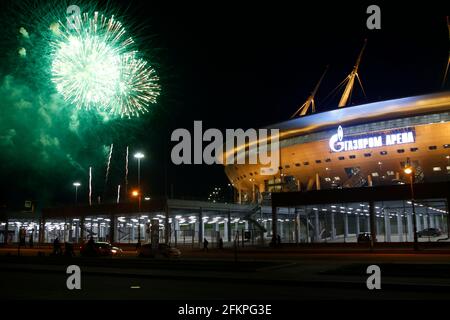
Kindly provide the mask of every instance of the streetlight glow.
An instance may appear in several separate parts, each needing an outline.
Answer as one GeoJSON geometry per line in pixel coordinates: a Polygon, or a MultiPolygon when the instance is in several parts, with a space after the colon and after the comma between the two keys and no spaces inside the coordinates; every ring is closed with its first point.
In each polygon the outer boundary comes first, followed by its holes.
{"type": "Polygon", "coordinates": [[[78,199],[78,187],[81,186],[81,183],[77,181],[73,183],[73,185],[75,188],[75,205],[77,205],[78,199]]]}
{"type": "Polygon", "coordinates": [[[132,196],[136,197],[139,196],[139,191],[137,190],[133,190],[132,192],[132,196]]]}
{"type": "Polygon", "coordinates": [[[141,152],[137,152],[135,155],[134,153],[134,157],[138,159],[141,159],[145,157],[143,153],[141,152]]]}
{"type": "Polygon", "coordinates": [[[413,170],[412,171],[412,167],[406,167],[404,170],[405,174],[411,175],[409,174],[411,174],[413,170]]]}

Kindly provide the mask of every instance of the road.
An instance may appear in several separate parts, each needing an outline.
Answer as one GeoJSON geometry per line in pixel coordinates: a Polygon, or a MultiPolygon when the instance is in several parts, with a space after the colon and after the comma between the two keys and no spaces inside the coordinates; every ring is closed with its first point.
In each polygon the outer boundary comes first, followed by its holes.
{"type": "Polygon", "coordinates": [[[2,278],[0,285],[0,299],[94,299],[128,299],[195,300],[234,299],[273,300],[372,299],[450,299],[450,255],[431,253],[362,253],[358,252],[332,253],[312,253],[289,252],[274,254],[270,252],[255,252],[241,253],[235,262],[233,252],[207,251],[195,250],[182,258],[173,260],[165,259],[138,259],[132,255],[112,258],[71,258],[44,256],[40,257],[31,249],[25,256],[4,255],[10,251],[0,251],[0,271],[2,278]],[[81,269],[82,289],[70,291],[66,286],[66,267],[73,264],[79,265],[81,269]],[[368,290],[366,286],[367,275],[366,270],[368,266],[374,264],[380,266],[382,290],[368,290]]]}

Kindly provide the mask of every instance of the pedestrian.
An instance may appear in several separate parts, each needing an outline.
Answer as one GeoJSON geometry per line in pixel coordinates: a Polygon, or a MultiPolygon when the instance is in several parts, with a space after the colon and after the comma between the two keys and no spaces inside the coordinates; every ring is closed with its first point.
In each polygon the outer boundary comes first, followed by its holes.
{"type": "Polygon", "coordinates": [[[32,248],[33,248],[33,240],[34,234],[34,230],[33,228],[29,237],[29,247],[32,248]]]}
{"type": "Polygon", "coordinates": [[[56,238],[55,239],[53,243],[53,254],[56,255],[60,255],[61,253],[61,248],[59,239],[58,237],[56,238]]]}
{"type": "Polygon", "coordinates": [[[19,238],[20,238],[19,242],[20,242],[19,246],[27,247],[26,246],[26,230],[25,228],[21,228],[20,230],[19,228],[19,238]]]}
{"type": "Polygon", "coordinates": [[[277,244],[280,245],[281,243],[281,236],[279,235],[277,235],[277,244]]]}
{"type": "Polygon", "coordinates": [[[203,249],[204,251],[208,251],[208,245],[209,243],[206,238],[204,238],[203,245],[203,249]]]}
{"type": "Polygon", "coordinates": [[[219,249],[221,249],[222,251],[223,247],[223,240],[221,237],[219,240],[219,249]]]}

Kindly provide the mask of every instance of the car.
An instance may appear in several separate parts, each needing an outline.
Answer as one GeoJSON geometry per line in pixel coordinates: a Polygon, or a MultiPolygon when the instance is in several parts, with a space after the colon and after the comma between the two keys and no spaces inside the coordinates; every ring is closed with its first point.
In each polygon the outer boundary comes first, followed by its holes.
{"type": "Polygon", "coordinates": [[[435,228],[427,228],[422,230],[418,232],[417,231],[417,236],[420,237],[434,237],[442,235],[442,233],[439,229],[435,228]]]}
{"type": "Polygon", "coordinates": [[[371,239],[371,234],[368,232],[363,232],[359,234],[357,238],[357,242],[360,243],[370,243],[371,239]]]}
{"type": "Polygon", "coordinates": [[[166,244],[158,244],[158,246],[156,250],[152,249],[152,244],[148,243],[150,244],[142,244],[138,250],[138,256],[141,257],[155,257],[159,255],[162,256],[170,258],[171,257],[178,257],[181,255],[181,251],[179,249],[166,244]]]}
{"type": "Polygon", "coordinates": [[[100,256],[112,256],[116,254],[117,254],[117,250],[113,250],[113,248],[111,244],[107,242],[93,242],[91,246],[88,241],[80,247],[80,254],[83,256],[97,257],[100,256]]]}
{"type": "Polygon", "coordinates": [[[115,256],[121,256],[123,252],[124,251],[120,248],[115,246],[112,246],[111,249],[112,255],[115,256]]]}

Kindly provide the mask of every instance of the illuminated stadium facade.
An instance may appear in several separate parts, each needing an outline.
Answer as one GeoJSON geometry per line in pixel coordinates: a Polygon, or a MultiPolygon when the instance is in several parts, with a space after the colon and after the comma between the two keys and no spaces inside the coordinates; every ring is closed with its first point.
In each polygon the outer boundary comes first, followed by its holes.
{"type": "Polygon", "coordinates": [[[236,190],[236,200],[240,203],[257,203],[269,198],[271,192],[301,191],[397,184],[401,184],[408,181],[403,169],[408,162],[414,166],[416,182],[434,182],[450,180],[450,92],[434,94],[377,102],[308,115],[270,126],[280,130],[280,168],[274,175],[260,175],[260,165],[229,165],[225,167],[225,172],[236,190]]]}

